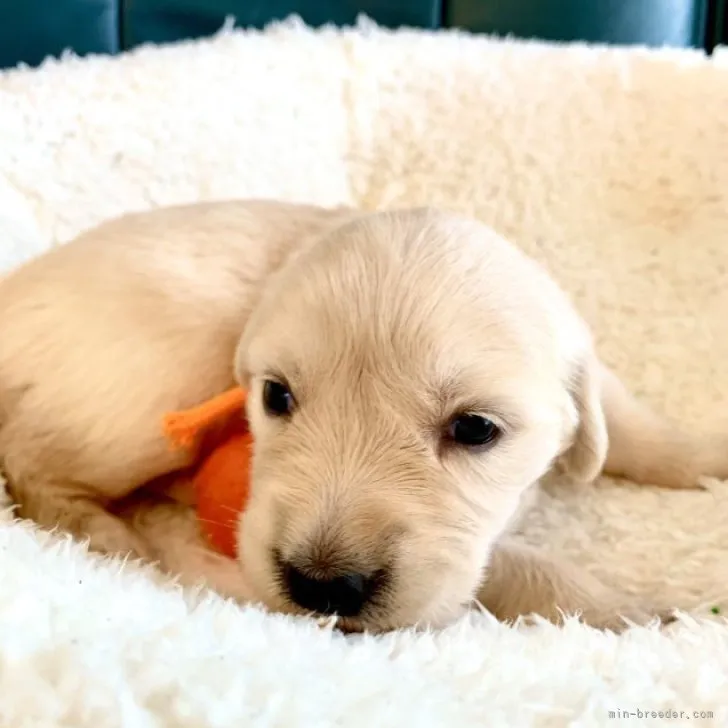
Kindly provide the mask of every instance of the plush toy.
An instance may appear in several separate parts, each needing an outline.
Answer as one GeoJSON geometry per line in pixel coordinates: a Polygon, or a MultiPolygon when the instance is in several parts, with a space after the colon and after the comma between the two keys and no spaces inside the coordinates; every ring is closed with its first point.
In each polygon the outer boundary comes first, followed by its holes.
{"type": "Polygon", "coordinates": [[[198,455],[192,476],[196,499],[197,515],[201,530],[211,545],[221,553],[232,558],[237,557],[237,521],[248,500],[252,438],[244,416],[245,390],[234,388],[192,409],[171,413],[164,418],[164,432],[174,447],[194,450],[198,455]]]}

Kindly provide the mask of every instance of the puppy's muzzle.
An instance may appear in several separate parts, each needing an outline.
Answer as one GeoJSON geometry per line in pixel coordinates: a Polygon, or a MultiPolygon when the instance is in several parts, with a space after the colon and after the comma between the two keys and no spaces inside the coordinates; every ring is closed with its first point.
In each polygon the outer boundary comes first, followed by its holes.
{"type": "Polygon", "coordinates": [[[359,617],[366,607],[375,599],[386,579],[386,573],[383,569],[370,574],[354,571],[348,571],[331,575],[322,573],[303,563],[295,563],[276,558],[280,582],[288,598],[300,608],[322,615],[336,615],[340,617],[359,617]]]}

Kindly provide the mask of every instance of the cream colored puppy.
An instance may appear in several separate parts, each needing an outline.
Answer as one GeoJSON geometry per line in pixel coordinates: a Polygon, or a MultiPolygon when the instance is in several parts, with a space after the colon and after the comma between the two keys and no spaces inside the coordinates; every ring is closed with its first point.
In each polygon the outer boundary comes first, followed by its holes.
{"type": "Polygon", "coordinates": [[[578,480],[592,481],[602,469],[655,485],[693,487],[701,475],[728,476],[727,442],[693,439],[638,405],[597,359],[586,327],[561,291],[539,266],[486,227],[474,221],[426,209],[368,214],[251,200],[165,209],[111,221],[17,270],[0,283],[0,457],[21,514],[46,527],[60,526],[104,552],[129,552],[154,559],[154,546],[113,513],[114,505],[150,481],[190,464],[181,453],[171,451],[159,431],[163,413],[197,404],[238,382],[252,391],[247,412],[256,442],[250,505],[240,523],[242,570],[251,597],[279,610],[340,614],[344,628],[378,630],[419,623],[444,624],[477,598],[502,619],[535,612],[557,621],[560,610],[581,611],[591,624],[615,626],[619,612],[642,619],[648,613],[580,573],[507,541],[506,534],[530,488],[557,462],[578,480]]]}

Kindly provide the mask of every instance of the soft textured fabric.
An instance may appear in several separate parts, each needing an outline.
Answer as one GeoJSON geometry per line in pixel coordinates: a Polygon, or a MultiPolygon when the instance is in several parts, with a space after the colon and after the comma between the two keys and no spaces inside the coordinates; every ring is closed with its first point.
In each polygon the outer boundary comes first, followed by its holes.
{"type": "MultiPolygon", "coordinates": [[[[0,265],[5,268],[111,215],[156,205],[233,196],[256,196],[375,207],[429,203],[477,215],[542,260],[570,293],[596,333],[601,354],[641,394],[661,410],[700,431],[728,426],[728,66],[720,54],[708,60],[697,52],[628,50],[496,41],[454,33],[385,32],[365,24],[353,31],[312,31],[291,23],[260,33],[224,32],[213,40],[140,50],[121,58],[72,59],[0,75],[0,265]]],[[[88,556],[82,547],[9,521],[0,528],[0,726],[142,727],[163,726],[397,726],[728,725],[728,625],[710,607],[728,608],[728,485],[714,482],[706,492],[666,492],[603,480],[591,488],[549,483],[523,530],[527,541],[568,556],[623,589],[648,594],[694,614],[666,633],[642,627],[618,637],[578,625],[509,628],[479,613],[438,634],[345,638],[305,621],[275,616],[179,588],[154,572],[88,556]],[[666,708],[688,717],[649,715],[666,708]],[[693,711],[713,711],[713,719],[693,718],[693,711]]]]}

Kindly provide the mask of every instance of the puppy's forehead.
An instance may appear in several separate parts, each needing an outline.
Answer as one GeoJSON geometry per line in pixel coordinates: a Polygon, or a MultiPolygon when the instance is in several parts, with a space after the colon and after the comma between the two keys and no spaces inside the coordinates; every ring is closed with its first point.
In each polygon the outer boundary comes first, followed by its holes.
{"type": "Polygon", "coordinates": [[[549,356],[547,300],[539,297],[540,275],[526,258],[486,227],[472,221],[425,210],[372,215],[347,226],[318,244],[280,275],[274,290],[264,303],[250,343],[249,362],[251,369],[270,367],[297,371],[301,378],[332,377],[348,368],[376,372],[376,378],[390,380],[418,378],[456,382],[481,377],[486,361],[491,378],[505,378],[517,371],[533,369],[535,362],[549,356]]]}

